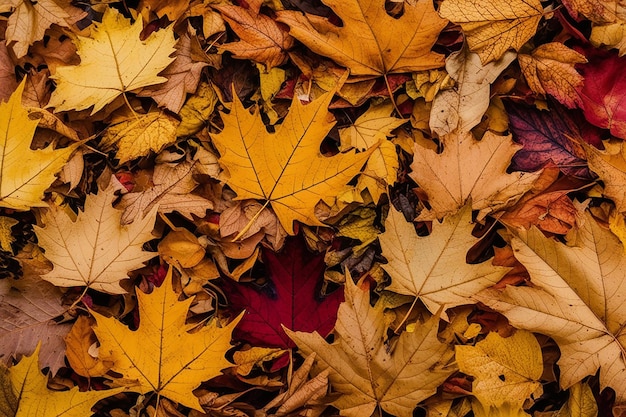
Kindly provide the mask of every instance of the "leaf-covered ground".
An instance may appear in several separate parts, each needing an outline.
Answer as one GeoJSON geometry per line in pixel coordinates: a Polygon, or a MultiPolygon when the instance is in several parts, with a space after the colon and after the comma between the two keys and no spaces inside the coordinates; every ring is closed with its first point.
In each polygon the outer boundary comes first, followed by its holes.
{"type": "Polygon", "coordinates": [[[110,417],[463,416],[490,417],[626,416],[626,56],[626,3],[622,0],[139,0],[132,1],[0,0],[0,417],[110,417]]]}

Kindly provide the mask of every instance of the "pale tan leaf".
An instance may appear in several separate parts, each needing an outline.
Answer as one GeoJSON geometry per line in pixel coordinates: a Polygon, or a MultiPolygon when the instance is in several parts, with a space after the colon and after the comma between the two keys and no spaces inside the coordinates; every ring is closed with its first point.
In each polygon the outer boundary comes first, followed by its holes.
{"type": "Polygon", "coordinates": [[[433,317],[425,323],[417,326],[412,333],[403,332],[392,350],[388,351],[384,344],[385,337],[383,304],[378,302],[373,308],[370,304],[368,287],[363,289],[353,283],[351,278],[347,275],[345,289],[346,301],[340,305],[335,330],[335,341],[330,345],[316,332],[310,333],[286,331],[306,356],[316,353],[316,372],[328,371],[332,388],[343,395],[331,404],[341,410],[341,414],[350,417],[370,416],[377,408],[396,416],[409,417],[418,403],[435,393],[437,388],[455,369],[451,366],[444,366],[449,347],[437,340],[438,316],[433,317]]]}
{"type": "Polygon", "coordinates": [[[577,246],[569,246],[546,237],[536,228],[520,233],[511,242],[517,259],[527,268],[534,287],[515,287],[507,286],[505,290],[486,290],[475,296],[477,300],[504,314],[514,326],[548,335],[557,342],[561,351],[561,356],[558,362],[561,372],[560,384],[564,388],[570,387],[588,375],[594,375],[600,367],[600,386],[615,388],[618,403],[626,401],[626,362],[623,354],[626,341],[623,324],[626,319],[626,305],[624,297],[626,282],[623,277],[623,272],[626,268],[626,259],[619,240],[609,231],[603,228],[587,213],[582,221],[577,238],[577,246]]]}
{"type": "Polygon", "coordinates": [[[478,124],[489,106],[490,98],[490,86],[502,71],[506,69],[516,56],[514,52],[505,52],[502,57],[483,66],[478,54],[470,52],[466,47],[460,51],[455,52],[446,58],[446,69],[449,74],[457,83],[456,88],[443,90],[436,95],[431,108],[429,125],[432,130],[441,136],[449,134],[456,130],[463,131],[469,131],[478,124]]]}
{"type": "Polygon", "coordinates": [[[41,277],[58,286],[87,286],[98,291],[121,295],[127,291],[120,286],[120,281],[126,277],[128,272],[141,267],[144,262],[154,257],[156,253],[142,251],[142,245],[153,238],[152,231],[157,207],[153,208],[147,215],[129,226],[120,226],[122,212],[113,208],[112,203],[115,198],[113,184],[106,189],[87,196],[84,212],[79,213],[75,221],[60,209],[52,207],[43,216],[44,227],[34,226],[40,246],[45,250],[45,255],[54,265],[53,270],[41,277]]]}
{"type": "Polygon", "coordinates": [[[424,237],[418,236],[412,223],[408,223],[401,213],[391,207],[385,225],[385,232],[379,236],[382,252],[389,262],[382,266],[393,279],[387,289],[401,294],[418,296],[431,312],[435,312],[442,306],[450,307],[469,303],[472,295],[495,284],[510,268],[493,266],[489,260],[479,264],[466,264],[466,252],[479,240],[471,235],[473,227],[471,219],[471,207],[465,206],[459,213],[446,217],[442,223],[433,222],[431,235],[424,237]]]}

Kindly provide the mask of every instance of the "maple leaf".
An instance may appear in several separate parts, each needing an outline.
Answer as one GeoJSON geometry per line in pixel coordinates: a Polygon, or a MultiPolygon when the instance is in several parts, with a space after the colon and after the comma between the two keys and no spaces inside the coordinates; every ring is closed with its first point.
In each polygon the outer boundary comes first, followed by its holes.
{"type": "Polygon", "coordinates": [[[335,330],[335,341],[330,345],[316,332],[312,333],[285,331],[305,356],[316,353],[316,364],[314,368],[317,373],[328,370],[328,377],[334,390],[343,395],[331,404],[340,409],[341,415],[352,417],[371,416],[377,407],[395,416],[410,417],[416,405],[436,392],[437,387],[454,371],[454,366],[445,366],[449,346],[437,340],[438,316],[433,317],[425,323],[417,325],[414,332],[403,332],[390,352],[385,346],[384,310],[383,303],[377,303],[373,308],[370,304],[369,288],[361,288],[353,283],[351,277],[347,275],[345,289],[346,301],[340,305],[335,330]]]}
{"type": "Polygon", "coordinates": [[[27,54],[29,46],[35,42],[42,39],[46,31],[53,24],[64,27],[68,27],[78,21],[85,17],[87,13],[78,8],[71,5],[69,0],[39,0],[35,2],[28,0],[10,0],[3,5],[0,5],[0,12],[5,12],[13,9],[12,13],[9,17],[6,32],[6,39],[9,45],[11,45],[17,57],[20,58],[27,54]]]}
{"type": "Polygon", "coordinates": [[[246,311],[239,325],[235,330],[235,337],[243,339],[257,346],[279,347],[283,348],[294,347],[293,343],[287,336],[281,326],[300,331],[317,331],[325,336],[334,328],[338,305],[343,301],[343,291],[337,290],[323,298],[319,296],[319,288],[323,279],[325,267],[323,254],[314,255],[308,251],[302,237],[292,237],[287,239],[281,252],[277,254],[268,249],[262,249],[262,255],[271,283],[258,290],[248,285],[226,282],[224,288],[233,309],[238,312],[245,309],[246,311]]]}
{"type": "MultiPolygon", "coordinates": [[[[74,387],[67,391],[50,391],[47,387],[48,380],[40,371],[38,360],[40,349],[38,345],[34,352],[31,356],[25,357],[16,365],[8,369],[8,377],[12,390],[10,397],[5,400],[10,407],[11,413],[5,416],[24,417],[36,416],[41,417],[83,417],[91,414],[91,408],[100,400],[123,392],[125,387],[99,391],[80,392],[78,387],[74,387]]],[[[0,369],[5,368],[0,364],[0,369]]]]}
{"type": "Polygon", "coordinates": [[[217,65],[206,57],[193,30],[190,27],[189,32],[181,36],[176,45],[176,52],[172,55],[175,59],[166,69],[160,72],[160,76],[168,78],[166,82],[160,84],[149,86],[141,90],[138,95],[144,97],[150,97],[155,100],[160,107],[164,107],[175,113],[179,113],[184,103],[188,93],[194,93],[199,85],[201,73],[203,68],[210,64],[217,65]]]}
{"type": "Polygon", "coordinates": [[[444,0],[439,9],[439,14],[444,18],[461,25],[470,49],[478,54],[484,64],[500,59],[506,51],[512,48],[518,50],[535,34],[537,26],[543,14],[543,9],[539,0],[511,0],[504,2],[500,0],[444,0]]]}
{"type": "Polygon", "coordinates": [[[137,219],[144,218],[153,208],[158,207],[158,211],[162,213],[179,212],[185,217],[191,220],[193,215],[203,217],[208,209],[214,208],[212,202],[201,196],[192,193],[199,185],[193,175],[203,173],[202,165],[213,163],[217,167],[217,157],[211,154],[208,160],[197,159],[193,160],[189,158],[183,162],[173,163],[163,162],[155,166],[148,184],[142,187],[137,186],[132,192],[124,194],[117,208],[124,210],[121,219],[121,224],[125,225],[133,222],[137,219]]]}
{"type": "Polygon", "coordinates": [[[223,44],[220,49],[231,52],[235,58],[248,59],[265,64],[266,71],[283,63],[287,57],[286,51],[294,45],[294,39],[274,19],[250,9],[232,5],[224,5],[215,7],[240,39],[239,41],[223,44]]]}
{"type": "Polygon", "coordinates": [[[543,361],[541,348],[534,335],[530,332],[518,330],[512,336],[505,338],[493,332],[489,333],[486,338],[472,346],[468,345],[455,345],[455,357],[460,371],[475,378],[472,385],[472,393],[484,407],[491,407],[500,408],[507,403],[514,408],[521,409],[524,402],[530,395],[541,389],[540,379],[543,372],[543,361]]]}
{"type": "Polygon", "coordinates": [[[556,41],[541,45],[533,50],[530,55],[524,54],[518,54],[518,60],[522,71],[531,90],[543,97],[548,93],[570,109],[583,106],[583,100],[577,90],[583,83],[583,77],[575,70],[574,65],[586,63],[587,59],[581,54],[556,41]]]}
{"type": "Polygon", "coordinates": [[[574,110],[569,110],[557,103],[551,103],[549,111],[540,111],[535,108],[517,104],[504,102],[510,122],[510,129],[516,142],[524,146],[513,157],[511,161],[511,169],[515,171],[535,171],[541,169],[550,161],[557,165],[562,172],[572,176],[589,179],[594,178],[587,167],[585,149],[578,143],[586,142],[597,147],[602,147],[601,130],[585,122],[581,112],[574,110]]]}
{"type": "Polygon", "coordinates": [[[30,150],[31,142],[39,121],[29,119],[29,113],[20,103],[26,81],[24,79],[7,103],[0,103],[0,207],[4,207],[19,210],[27,210],[33,207],[43,207],[48,205],[42,199],[44,193],[55,179],[55,174],[62,168],[79,144],[73,144],[65,148],[55,150],[50,147],[38,150],[30,150]]]}
{"type": "Polygon", "coordinates": [[[432,106],[429,123],[431,130],[442,136],[451,133],[457,129],[462,132],[469,131],[479,123],[489,105],[490,99],[490,84],[494,82],[500,73],[507,68],[515,58],[515,53],[507,52],[496,61],[483,65],[478,54],[470,52],[467,48],[463,49],[450,55],[446,60],[446,70],[457,83],[457,88],[440,91],[435,97],[432,106]]]}
{"type": "Polygon", "coordinates": [[[142,250],[143,243],[153,239],[152,232],[157,207],[153,208],[145,217],[129,226],[119,226],[122,212],[113,208],[112,203],[115,198],[113,180],[108,188],[95,195],[88,195],[85,201],[85,210],[74,219],[59,208],[52,207],[43,216],[44,227],[34,226],[39,244],[45,251],[45,256],[54,264],[54,269],[41,277],[57,286],[69,287],[74,286],[86,286],[95,290],[115,294],[127,293],[118,283],[127,276],[128,271],[139,268],[148,260],[157,255],[153,252],[146,252],[142,250]]]}
{"type": "Polygon", "coordinates": [[[119,164],[123,164],[131,160],[148,155],[150,151],[158,152],[176,141],[176,132],[179,122],[173,117],[157,109],[143,114],[123,114],[115,116],[103,135],[100,147],[106,150],[117,144],[116,158],[119,159],[119,164]]]}
{"type": "Polygon", "coordinates": [[[219,328],[215,320],[193,333],[189,333],[198,326],[185,323],[192,297],[180,302],[172,286],[172,269],[171,266],[161,287],[156,287],[150,295],[137,291],[140,322],[136,331],[132,331],[114,318],[108,318],[92,311],[97,323],[94,330],[100,343],[99,360],[112,362],[112,370],[121,374],[125,379],[137,381],[137,385],[129,388],[143,394],[153,392],[191,408],[202,411],[199,401],[191,392],[203,382],[221,374],[221,370],[232,365],[223,355],[230,349],[231,332],[242,316],[237,318],[226,326],[219,328]]]}
{"type": "Polygon", "coordinates": [[[59,66],[52,78],[56,83],[56,88],[52,94],[47,107],[53,107],[55,112],[71,110],[82,110],[93,106],[92,115],[122,94],[143,87],[168,81],[165,77],[157,76],[175,59],[168,56],[174,52],[175,41],[172,26],[153,33],[144,41],[139,38],[143,28],[142,19],[138,19],[131,25],[129,20],[112,8],[107,8],[102,18],[102,23],[94,22],[91,29],[92,37],[76,36],[75,41],[78,53],[81,58],[81,64],[74,66],[59,66]]]}
{"type": "Polygon", "coordinates": [[[364,150],[380,144],[372,153],[357,183],[357,190],[368,188],[374,202],[377,204],[382,194],[387,192],[388,184],[392,184],[396,181],[399,164],[395,146],[385,139],[392,136],[392,131],[406,122],[406,120],[389,116],[393,110],[393,105],[390,101],[377,105],[373,105],[350,126],[339,130],[341,145],[342,149],[348,149],[353,147],[359,150],[364,150]]]}
{"type": "Polygon", "coordinates": [[[230,114],[223,114],[224,128],[219,134],[211,135],[214,144],[220,153],[220,162],[230,174],[226,182],[237,194],[237,199],[260,199],[270,203],[282,226],[290,235],[294,234],[293,220],[297,220],[309,225],[324,225],[317,218],[314,211],[316,204],[321,200],[332,202],[338,191],[356,175],[375,148],[358,154],[352,152],[339,154],[332,157],[325,157],[320,154],[319,145],[334,124],[328,121],[327,108],[333,95],[331,91],[304,107],[295,95],[289,113],[273,134],[268,132],[258,113],[250,114],[235,94],[230,114]]]}
{"type": "Polygon", "coordinates": [[[487,261],[475,265],[466,263],[466,252],[479,240],[472,236],[471,208],[466,205],[461,211],[454,215],[446,217],[441,224],[433,222],[431,235],[424,237],[418,236],[412,224],[407,222],[402,214],[394,209],[390,209],[385,225],[385,231],[379,237],[383,255],[390,261],[382,267],[391,277],[393,282],[386,288],[397,293],[419,297],[431,312],[435,312],[444,304],[448,307],[467,304],[470,296],[496,283],[507,272],[509,268],[493,266],[487,261]]]}
{"type": "Polygon", "coordinates": [[[7,285],[0,296],[0,330],[3,336],[0,340],[0,356],[5,363],[22,355],[29,354],[42,342],[40,358],[44,366],[49,367],[52,373],[56,373],[60,367],[65,366],[63,337],[69,332],[71,326],[67,323],[55,323],[54,319],[65,312],[66,308],[61,304],[62,292],[58,288],[47,282],[42,282],[37,269],[50,270],[49,266],[40,259],[28,259],[29,253],[23,253],[18,256],[23,268],[23,276],[18,280],[9,279],[3,280],[7,285]]]}
{"type": "Polygon", "coordinates": [[[444,149],[441,155],[416,143],[414,150],[414,159],[411,165],[412,171],[409,175],[428,193],[431,210],[422,212],[419,219],[429,219],[440,218],[456,212],[471,200],[471,208],[481,211],[480,217],[503,208],[519,199],[525,192],[531,188],[539,173],[530,174],[517,172],[506,174],[511,157],[522,147],[513,142],[510,135],[501,137],[487,131],[481,141],[476,141],[470,132],[458,132],[443,138],[444,149]],[[472,161],[471,166],[463,162],[472,161]]]}
{"type": "Polygon", "coordinates": [[[613,52],[594,49],[584,51],[589,62],[579,67],[581,73],[585,80],[582,86],[578,90],[583,98],[583,104],[582,108],[587,121],[599,127],[609,129],[612,135],[626,139],[626,96],[623,92],[626,87],[626,74],[623,70],[626,61],[626,57],[620,57],[613,52]]]}
{"type": "Polygon", "coordinates": [[[600,387],[614,387],[618,403],[626,401],[626,361],[624,357],[624,331],[623,324],[626,319],[623,272],[626,267],[626,262],[620,242],[611,232],[601,227],[590,214],[585,213],[574,246],[567,246],[550,238],[546,238],[536,227],[510,238],[517,259],[528,269],[533,287],[516,287],[508,286],[503,290],[486,290],[476,295],[476,299],[505,315],[515,327],[545,334],[553,338],[559,346],[561,353],[558,363],[560,370],[560,383],[563,388],[567,388],[600,369],[600,387]]]}
{"type": "Polygon", "coordinates": [[[443,56],[431,51],[441,30],[445,27],[447,22],[439,17],[430,1],[422,0],[405,4],[402,16],[397,19],[386,13],[384,0],[325,0],[323,3],[331,8],[344,24],[340,27],[335,25],[325,18],[293,11],[277,11],[277,20],[290,26],[290,34],[314,52],[332,59],[340,65],[349,69],[351,75],[372,75],[376,76],[438,68],[443,65],[443,56]]]}

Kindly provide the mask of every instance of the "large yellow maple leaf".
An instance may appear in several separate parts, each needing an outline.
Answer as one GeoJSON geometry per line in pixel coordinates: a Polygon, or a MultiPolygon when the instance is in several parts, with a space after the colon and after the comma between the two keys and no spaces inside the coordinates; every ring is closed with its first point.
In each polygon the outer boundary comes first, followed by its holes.
{"type": "Polygon", "coordinates": [[[83,417],[92,415],[91,408],[100,400],[117,394],[124,391],[124,387],[100,391],[80,392],[78,387],[74,387],[67,391],[52,391],[47,388],[48,379],[41,373],[38,362],[39,350],[39,345],[32,355],[23,357],[19,364],[7,369],[0,364],[0,383],[2,387],[0,391],[0,414],[4,416],[21,417],[56,417],[60,416],[67,417],[83,417]]]}
{"type": "Polygon", "coordinates": [[[334,343],[328,344],[318,333],[294,332],[285,330],[304,355],[309,356],[315,353],[316,361],[314,368],[317,373],[329,371],[328,377],[334,390],[342,395],[331,404],[340,409],[340,415],[352,417],[370,416],[378,408],[380,416],[383,410],[395,416],[410,417],[417,404],[435,393],[439,385],[455,370],[455,366],[446,366],[449,346],[439,341],[437,337],[439,318],[434,316],[424,324],[417,325],[414,331],[402,333],[392,349],[387,349],[384,321],[384,304],[379,301],[373,308],[370,304],[369,288],[363,289],[353,283],[349,275],[346,280],[345,293],[346,301],[339,306],[334,343]]]}
{"type": "Polygon", "coordinates": [[[52,208],[43,217],[44,227],[34,226],[39,244],[45,251],[45,255],[54,265],[53,270],[41,277],[57,286],[67,287],[74,286],[86,286],[96,290],[113,294],[122,294],[127,292],[118,283],[126,277],[128,272],[141,267],[143,263],[157,255],[155,252],[146,252],[142,250],[143,244],[153,238],[152,231],[157,209],[156,206],[144,217],[127,226],[120,226],[122,211],[111,207],[115,198],[114,189],[111,184],[106,190],[101,190],[97,195],[88,195],[85,202],[85,210],[74,220],[59,208],[52,208]]]}
{"type": "Polygon", "coordinates": [[[432,233],[426,237],[418,236],[413,225],[405,220],[403,215],[391,208],[385,224],[385,232],[379,236],[383,255],[390,261],[382,267],[391,275],[392,283],[386,288],[397,293],[419,297],[431,312],[435,312],[443,305],[450,307],[471,302],[470,296],[497,283],[510,268],[493,265],[487,261],[477,264],[467,264],[466,259],[467,251],[480,240],[471,235],[473,227],[470,207],[466,206],[456,215],[446,217],[443,223],[433,222],[432,233]]]}
{"type": "Polygon", "coordinates": [[[47,107],[53,107],[55,111],[82,110],[93,106],[92,115],[122,94],[139,88],[161,83],[168,79],[156,75],[166,68],[174,59],[169,55],[175,52],[175,42],[172,26],[153,33],[145,40],[139,39],[143,28],[142,20],[138,19],[132,24],[114,9],[108,8],[103,15],[102,23],[93,22],[92,37],[75,36],[77,51],[81,58],[81,64],[74,66],[58,66],[53,77],[57,86],[51,97],[47,107]]]}
{"type": "Polygon", "coordinates": [[[193,395],[192,391],[205,381],[221,374],[221,370],[232,365],[224,356],[231,347],[231,334],[242,315],[221,329],[214,321],[190,334],[198,325],[185,323],[188,311],[193,298],[180,301],[172,286],[172,270],[171,267],[161,287],[156,287],[150,295],[137,291],[140,324],[136,331],[132,331],[114,318],[108,318],[92,311],[97,323],[94,330],[100,343],[99,360],[112,362],[112,370],[119,373],[129,380],[136,380],[137,384],[129,388],[143,394],[153,392],[191,408],[202,411],[198,398],[193,395]]]}
{"type": "Polygon", "coordinates": [[[21,97],[24,89],[25,81],[23,81],[11,96],[8,102],[0,104],[0,207],[4,207],[19,210],[27,210],[33,207],[42,207],[48,205],[42,199],[44,192],[52,183],[55,179],[55,174],[62,168],[79,144],[74,144],[66,148],[54,150],[50,147],[39,150],[31,150],[30,145],[39,121],[29,119],[29,113],[21,104],[21,97]]]}
{"type": "Polygon", "coordinates": [[[294,11],[281,11],[277,13],[279,21],[290,26],[290,34],[316,53],[330,58],[350,70],[351,75],[371,75],[378,76],[394,73],[410,72],[442,67],[444,56],[430,51],[441,31],[446,25],[446,21],[438,16],[433,7],[432,1],[420,0],[413,2],[405,2],[402,16],[397,19],[386,13],[384,0],[324,0],[324,4],[328,6],[342,19],[343,25],[340,27],[333,24],[328,19],[313,15],[307,15],[294,11]]]}
{"type": "Polygon", "coordinates": [[[270,203],[281,224],[289,234],[294,234],[293,221],[297,220],[309,225],[324,225],[317,218],[314,211],[316,204],[321,200],[332,203],[338,193],[360,170],[375,147],[358,154],[353,151],[325,158],[320,152],[321,143],[334,124],[329,119],[328,106],[332,98],[333,92],[327,93],[308,105],[302,105],[296,96],[293,101],[289,113],[273,134],[268,132],[258,113],[250,114],[235,95],[230,113],[223,114],[224,128],[219,134],[212,135],[212,139],[221,156],[220,161],[230,175],[226,182],[237,194],[237,199],[260,199],[270,203]]]}
{"type": "Polygon", "coordinates": [[[626,403],[626,330],[623,325],[626,321],[625,281],[626,258],[619,240],[611,232],[600,225],[587,211],[580,218],[581,225],[575,240],[568,245],[546,237],[536,228],[520,232],[510,240],[515,256],[528,270],[533,286],[514,287],[509,285],[503,290],[487,289],[476,295],[475,299],[504,314],[514,327],[545,334],[553,338],[559,346],[561,355],[557,363],[560,369],[560,385],[565,389],[599,370],[600,388],[609,387],[615,389],[616,403],[626,403]]]}

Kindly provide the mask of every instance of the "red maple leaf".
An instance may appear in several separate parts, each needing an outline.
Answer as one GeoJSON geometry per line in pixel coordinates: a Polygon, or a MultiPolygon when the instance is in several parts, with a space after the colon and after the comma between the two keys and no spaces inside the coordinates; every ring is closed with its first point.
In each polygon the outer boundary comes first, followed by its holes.
{"type": "Polygon", "coordinates": [[[615,51],[606,51],[595,48],[588,48],[587,50],[578,50],[587,57],[589,63],[577,66],[585,80],[579,92],[583,98],[583,109],[586,119],[591,123],[602,128],[610,129],[611,134],[626,140],[626,73],[624,69],[626,65],[626,57],[619,57],[615,51]]]}
{"type": "Polygon", "coordinates": [[[344,300],[343,287],[324,297],[320,297],[320,290],[325,268],[324,254],[314,254],[309,251],[301,237],[288,238],[281,252],[275,253],[268,249],[263,249],[262,256],[267,272],[269,280],[268,284],[260,288],[249,284],[226,281],[224,287],[230,304],[235,313],[245,310],[246,314],[240,322],[234,332],[235,338],[245,340],[256,346],[289,348],[296,347],[283,330],[281,324],[294,331],[312,332],[316,331],[323,336],[328,335],[335,325],[338,306],[344,300]]]}

